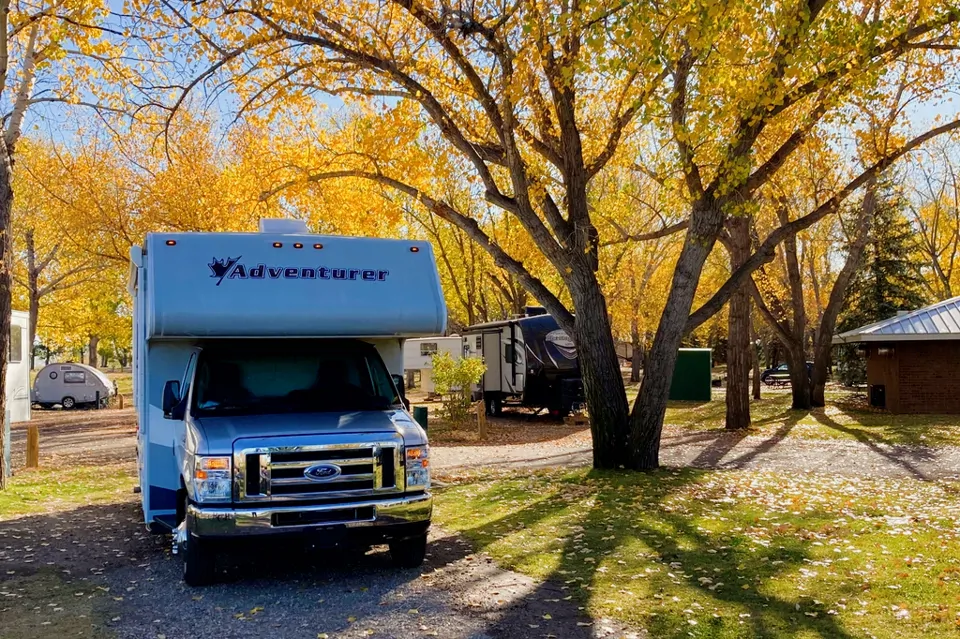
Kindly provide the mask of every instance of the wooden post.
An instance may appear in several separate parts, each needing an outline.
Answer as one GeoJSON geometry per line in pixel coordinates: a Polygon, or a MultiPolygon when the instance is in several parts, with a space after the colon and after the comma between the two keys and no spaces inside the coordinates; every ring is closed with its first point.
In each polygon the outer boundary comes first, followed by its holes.
{"type": "Polygon", "coordinates": [[[486,439],[487,431],[487,427],[485,406],[485,402],[480,401],[476,405],[477,417],[479,433],[479,437],[482,441],[486,439]]]}
{"type": "Polygon", "coordinates": [[[26,454],[26,468],[37,468],[39,465],[39,429],[37,424],[29,424],[27,431],[26,454]]]}
{"type": "Polygon", "coordinates": [[[121,411],[124,407],[124,397],[121,393],[117,395],[118,399],[118,406],[121,411]]]}

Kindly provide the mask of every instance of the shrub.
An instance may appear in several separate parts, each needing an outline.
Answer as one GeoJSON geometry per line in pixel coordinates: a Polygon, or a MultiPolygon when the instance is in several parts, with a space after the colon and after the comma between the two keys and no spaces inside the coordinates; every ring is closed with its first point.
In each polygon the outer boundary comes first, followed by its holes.
{"type": "Polygon", "coordinates": [[[471,386],[479,381],[486,369],[481,359],[477,358],[463,358],[455,360],[446,352],[432,355],[432,364],[433,368],[432,375],[436,391],[443,397],[442,417],[457,425],[470,419],[471,405],[471,386]]]}

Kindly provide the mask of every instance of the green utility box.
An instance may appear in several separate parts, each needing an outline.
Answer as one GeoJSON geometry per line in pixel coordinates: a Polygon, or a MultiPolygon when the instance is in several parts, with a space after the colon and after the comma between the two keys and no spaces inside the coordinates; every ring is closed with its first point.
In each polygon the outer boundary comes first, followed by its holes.
{"type": "Polygon", "coordinates": [[[671,384],[669,396],[669,400],[697,401],[706,402],[712,399],[711,389],[712,381],[712,349],[706,348],[680,348],[678,354],[676,365],[671,384]]]}

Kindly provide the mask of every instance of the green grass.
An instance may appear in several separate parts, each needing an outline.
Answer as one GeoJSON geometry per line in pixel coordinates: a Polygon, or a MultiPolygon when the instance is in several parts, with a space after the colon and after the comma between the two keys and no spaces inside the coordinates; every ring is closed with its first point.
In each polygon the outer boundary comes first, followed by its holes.
{"type": "Polygon", "coordinates": [[[118,393],[127,397],[131,397],[133,390],[133,382],[131,373],[106,373],[109,378],[117,383],[118,393]]]}
{"type": "Polygon", "coordinates": [[[136,481],[135,470],[131,464],[117,464],[119,465],[74,467],[70,469],[68,481],[64,481],[64,470],[44,470],[20,471],[10,479],[6,490],[0,492],[0,521],[25,515],[57,511],[86,505],[117,502],[120,498],[127,499],[136,481]]]}
{"type": "Polygon", "coordinates": [[[647,629],[652,637],[891,637],[960,636],[960,503],[955,494],[958,484],[738,472],[662,471],[648,474],[556,471],[517,476],[467,478],[439,492],[436,522],[446,529],[459,531],[503,566],[543,579],[554,579],[595,618],[614,617],[647,629]]]}
{"type": "MultiPolygon", "coordinates": [[[[960,429],[956,415],[893,415],[888,412],[870,408],[862,396],[846,390],[832,389],[827,393],[827,406],[809,411],[795,411],[791,409],[791,397],[789,389],[772,390],[764,388],[763,399],[751,401],[752,434],[770,436],[818,439],[850,439],[891,445],[902,444],[935,446],[946,445],[960,445],[960,429]]],[[[700,431],[725,428],[725,401],[722,393],[716,393],[714,401],[707,403],[683,402],[670,402],[666,414],[665,423],[700,431]]]]}

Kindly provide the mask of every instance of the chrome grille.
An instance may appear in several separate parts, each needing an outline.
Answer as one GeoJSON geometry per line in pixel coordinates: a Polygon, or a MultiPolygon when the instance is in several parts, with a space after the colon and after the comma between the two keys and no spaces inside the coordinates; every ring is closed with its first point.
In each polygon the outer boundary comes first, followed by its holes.
{"type": "Polygon", "coordinates": [[[265,440],[240,440],[234,454],[234,488],[235,500],[243,502],[284,502],[298,500],[318,501],[402,492],[403,474],[397,470],[401,468],[402,442],[401,438],[360,436],[349,437],[338,435],[327,438],[316,436],[308,438],[312,443],[300,445],[258,445],[265,440]],[[306,469],[318,464],[332,464],[340,469],[340,476],[320,481],[309,479],[305,474],[306,469]]]}

